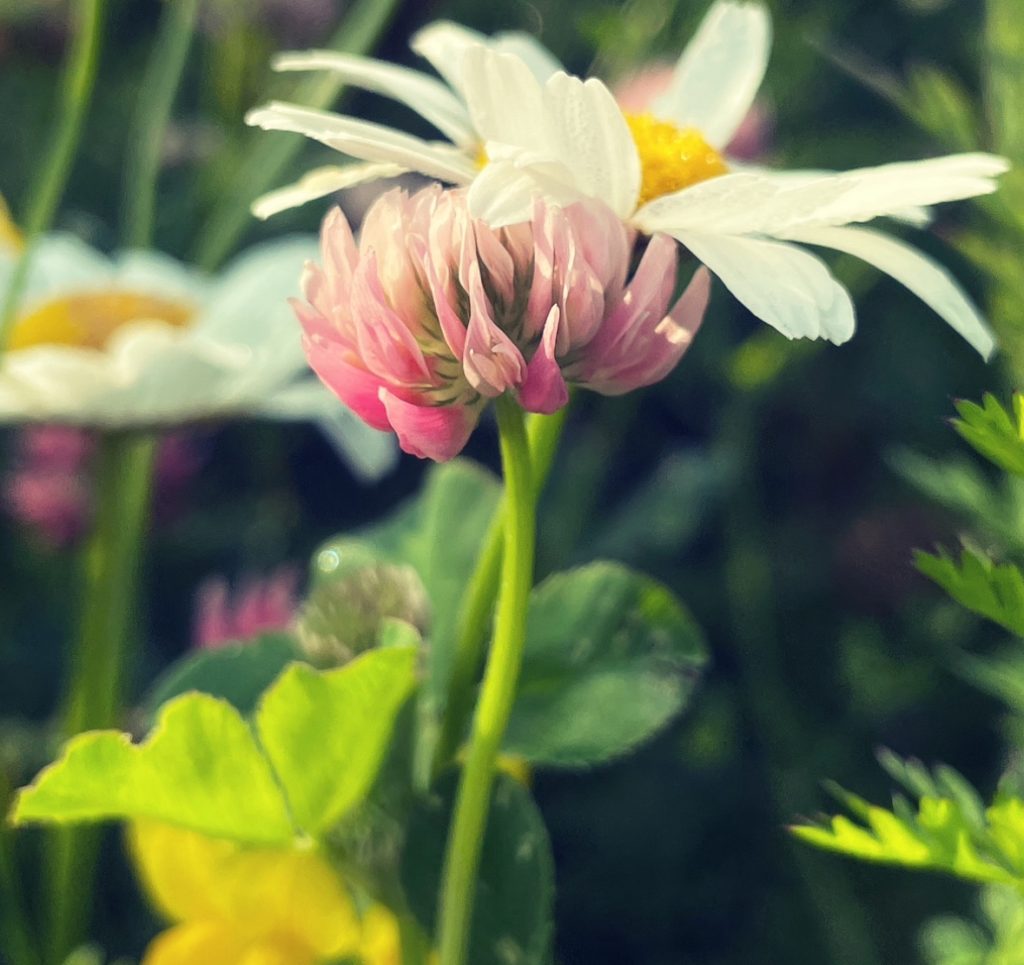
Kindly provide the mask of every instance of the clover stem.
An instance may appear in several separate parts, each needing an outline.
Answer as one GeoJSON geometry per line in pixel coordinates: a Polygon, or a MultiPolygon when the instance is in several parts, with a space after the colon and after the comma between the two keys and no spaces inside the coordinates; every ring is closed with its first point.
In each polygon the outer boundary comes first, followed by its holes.
{"type": "MultiPolygon", "coordinates": [[[[472,708],[473,694],[490,629],[495,600],[498,593],[505,535],[505,497],[493,515],[482,549],[462,603],[447,699],[441,733],[433,758],[432,774],[434,778],[453,760],[461,743],[472,708]]],[[[532,415],[527,418],[527,431],[535,502],[550,471],[568,412],[568,406],[551,415],[532,415]]]]}
{"type": "MultiPolygon", "coordinates": [[[[137,589],[148,514],[156,440],[145,434],[112,432],[101,437],[97,460],[95,486],[97,505],[93,532],[85,551],[79,633],[73,655],[62,721],[62,733],[68,737],[86,730],[109,727],[118,721],[137,589]]],[[[47,866],[51,920],[49,961],[61,963],[80,938],[88,915],[99,839],[94,827],[84,826],[55,829],[49,842],[47,866]]]]}
{"type": "Polygon", "coordinates": [[[502,563],[493,641],[486,665],[447,845],[440,900],[439,948],[441,965],[466,965],[475,889],[497,759],[513,705],[525,641],[527,604],[533,578],[536,492],[533,482],[530,453],[522,410],[510,397],[499,398],[497,410],[506,493],[502,563]]]}
{"type": "Polygon", "coordinates": [[[50,225],[65,189],[91,100],[98,68],[101,37],[106,5],[104,0],[79,0],[75,5],[76,29],[73,34],[64,69],[59,119],[32,191],[22,225],[25,245],[4,298],[0,304],[0,355],[5,348],[27,278],[34,246],[38,238],[50,225]]]}

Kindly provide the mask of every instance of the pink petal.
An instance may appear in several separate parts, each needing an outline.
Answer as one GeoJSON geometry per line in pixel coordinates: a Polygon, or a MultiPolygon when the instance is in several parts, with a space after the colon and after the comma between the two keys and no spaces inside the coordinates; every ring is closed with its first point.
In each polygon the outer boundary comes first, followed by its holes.
{"type": "Polygon", "coordinates": [[[656,321],[656,316],[649,316],[639,328],[627,351],[622,351],[621,346],[607,358],[594,360],[589,375],[580,380],[588,387],[605,395],[617,395],[658,382],[669,374],[689,348],[703,320],[710,293],[710,274],[703,266],[697,272],[669,314],[656,321]]]}
{"type": "Polygon", "coordinates": [[[546,321],[542,340],[528,366],[526,378],[518,394],[521,405],[528,411],[537,413],[550,414],[564,407],[568,401],[568,390],[555,354],[560,312],[557,306],[553,306],[546,321]]]}
{"type": "Polygon", "coordinates": [[[385,388],[381,388],[379,395],[391,426],[397,435],[401,448],[406,452],[421,458],[429,458],[439,462],[447,461],[461,452],[478,420],[478,411],[468,406],[451,405],[447,406],[420,405],[400,399],[385,388]]]}
{"type": "Polygon", "coordinates": [[[322,381],[342,402],[371,427],[385,431],[391,427],[384,407],[379,398],[382,381],[365,370],[352,365],[343,358],[343,348],[337,343],[315,336],[307,336],[302,340],[309,365],[322,381]]]}
{"type": "Polygon", "coordinates": [[[496,397],[521,385],[525,376],[525,361],[520,351],[508,336],[496,324],[491,314],[491,307],[484,290],[478,264],[474,262],[468,269],[469,280],[470,314],[463,360],[463,369],[470,384],[485,397],[496,397]]]}

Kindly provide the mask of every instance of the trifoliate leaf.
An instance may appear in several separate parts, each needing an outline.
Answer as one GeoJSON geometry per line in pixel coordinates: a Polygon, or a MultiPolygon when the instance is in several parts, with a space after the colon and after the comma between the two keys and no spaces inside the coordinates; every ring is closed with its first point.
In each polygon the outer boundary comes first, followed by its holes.
{"type": "Polygon", "coordinates": [[[416,648],[393,647],[369,652],[341,668],[320,673],[303,664],[293,664],[264,695],[254,716],[261,743],[287,792],[293,816],[302,828],[316,836],[326,831],[366,796],[383,762],[396,717],[415,686],[416,648]]]}
{"type": "Polygon", "coordinates": [[[615,563],[596,563],[549,578],[532,593],[528,617],[527,640],[519,689],[504,748],[538,765],[586,766],[617,757],[656,732],[685,706],[707,657],[701,632],[687,611],[665,586],[615,563]]]}
{"type": "Polygon", "coordinates": [[[992,394],[986,392],[981,405],[968,401],[960,401],[955,405],[961,418],[953,420],[954,427],[961,436],[979,452],[1001,468],[1018,475],[1024,475],[1024,396],[1015,393],[1012,402],[1013,414],[1009,413],[992,394]]]}
{"type": "Polygon", "coordinates": [[[998,623],[1019,636],[1024,636],[1024,576],[1017,567],[1011,564],[996,564],[978,551],[965,547],[962,551],[959,565],[943,550],[937,555],[920,552],[915,553],[915,562],[918,569],[945,589],[947,593],[968,609],[998,623]]]}
{"type": "Polygon", "coordinates": [[[127,735],[110,730],[83,734],[70,740],[58,761],[47,768],[17,798],[12,816],[15,823],[66,823],[112,819],[150,818],[213,837],[255,844],[285,844],[300,832],[319,837],[366,797],[384,759],[396,717],[415,686],[416,647],[394,646],[366,653],[342,668],[321,673],[303,664],[292,664],[262,698],[255,712],[259,743],[246,720],[228,702],[195,692],[176,697],[162,707],[150,738],[136,746],[127,735]]]}
{"type": "Polygon", "coordinates": [[[19,792],[11,815],[14,823],[66,823],[142,817],[160,820],[212,836],[256,843],[286,843],[295,833],[282,792],[245,719],[227,702],[194,692],[174,699],[163,707],[151,736],[139,746],[132,743],[128,735],[112,731],[89,732],[70,739],[58,761],[43,770],[32,785],[19,792]]]}

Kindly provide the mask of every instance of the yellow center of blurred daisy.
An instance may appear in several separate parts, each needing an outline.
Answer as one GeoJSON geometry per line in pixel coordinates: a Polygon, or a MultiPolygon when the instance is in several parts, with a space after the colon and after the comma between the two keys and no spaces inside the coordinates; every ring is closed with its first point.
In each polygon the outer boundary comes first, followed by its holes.
{"type": "Polygon", "coordinates": [[[692,128],[681,129],[648,113],[625,115],[641,161],[642,180],[639,204],[643,204],[655,198],[677,191],[694,184],[726,173],[728,168],[722,157],[704,139],[698,131],[692,128]]]}
{"type": "Polygon", "coordinates": [[[46,303],[18,320],[12,329],[8,347],[13,350],[45,345],[62,345],[102,349],[114,332],[126,325],[140,321],[155,320],[176,327],[187,327],[194,315],[194,307],[187,304],[141,293],[109,291],[74,294],[46,303]]]}

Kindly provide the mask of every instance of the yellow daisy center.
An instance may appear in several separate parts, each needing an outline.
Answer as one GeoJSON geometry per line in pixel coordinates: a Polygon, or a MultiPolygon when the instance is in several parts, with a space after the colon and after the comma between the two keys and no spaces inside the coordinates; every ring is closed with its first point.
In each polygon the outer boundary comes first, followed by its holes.
{"type": "Polygon", "coordinates": [[[156,320],[175,327],[186,327],[194,317],[194,306],[147,294],[124,291],[98,291],[69,295],[47,303],[20,318],[12,329],[8,347],[13,350],[43,345],[62,345],[102,349],[115,331],[128,324],[146,320],[156,320]]]}
{"type": "Polygon", "coordinates": [[[639,203],[643,204],[655,198],[677,191],[694,184],[726,173],[729,169],[720,154],[706,142],[700,133],[692,128],[681,129],[648,113],[625,115],[641,161],[642,179],[639,203]]]}

